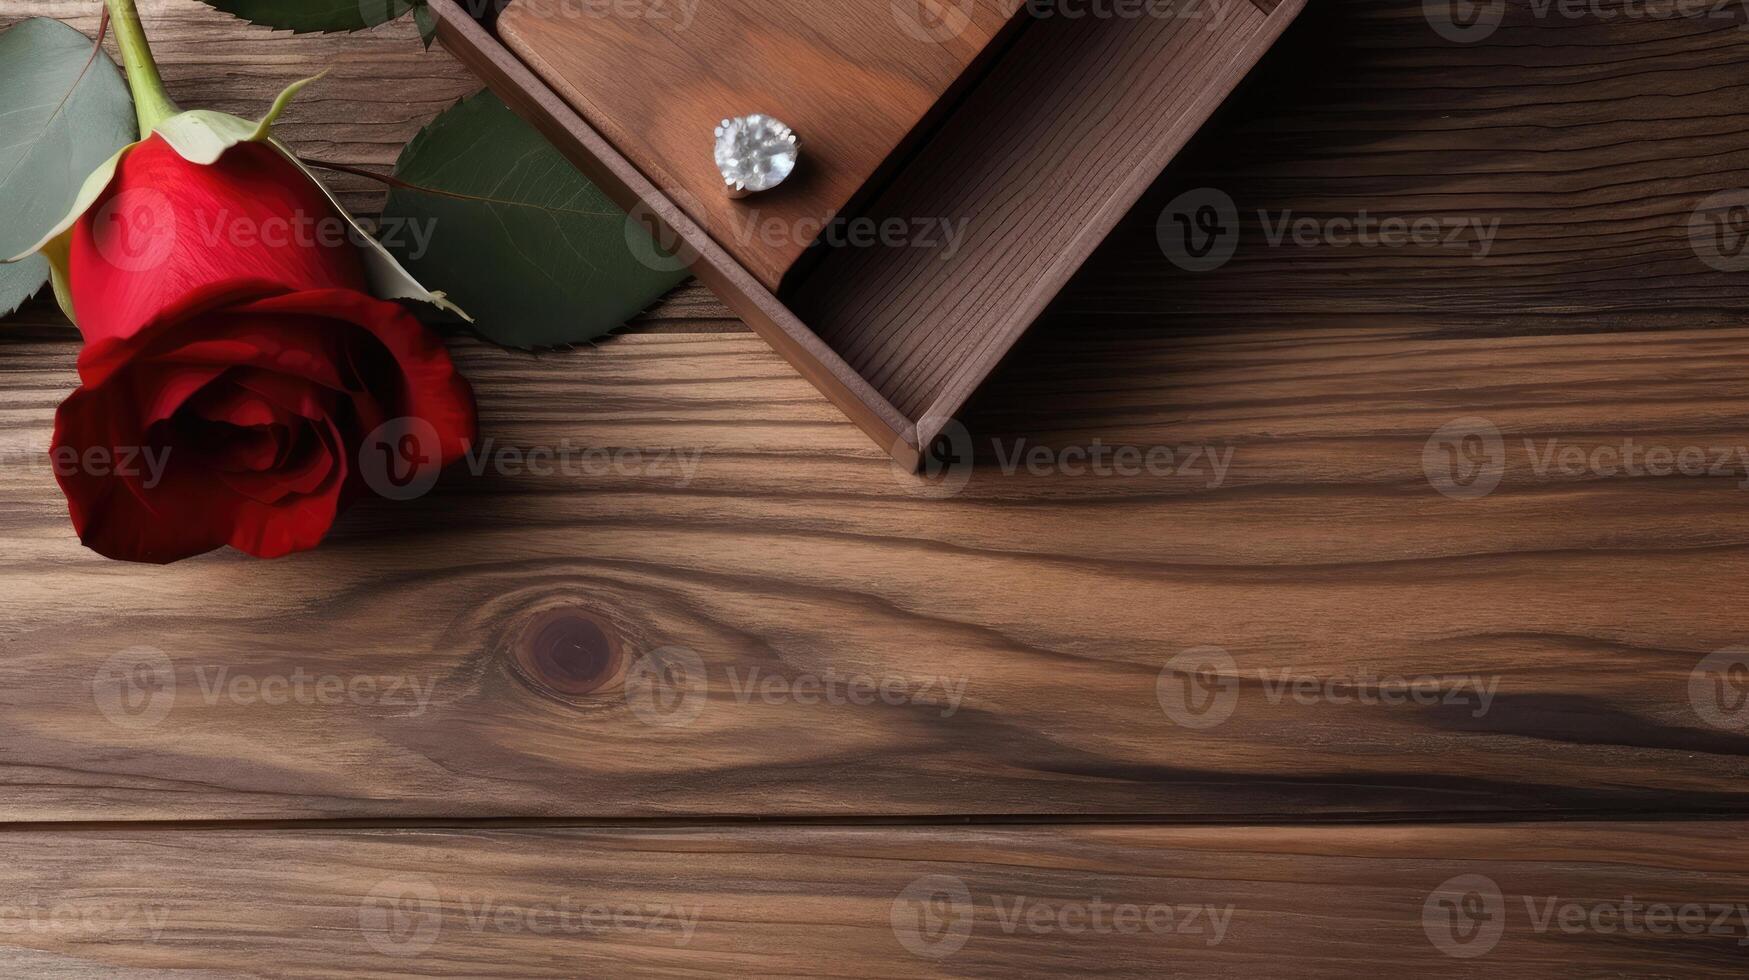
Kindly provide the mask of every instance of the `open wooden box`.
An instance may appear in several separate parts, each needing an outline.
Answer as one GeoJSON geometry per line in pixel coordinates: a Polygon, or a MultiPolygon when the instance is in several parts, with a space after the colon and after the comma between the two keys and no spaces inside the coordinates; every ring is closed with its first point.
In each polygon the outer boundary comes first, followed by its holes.
{"type": "Polygon", "coordinates": [[[452,0],[431,0],[442,41],[620,205],[639,218],[742,318],[897,460],[915,467],[993,368],[1300,10],[1305,0],[1055,0],[1062,8],[1016,0],[745,0],[704,9],[682,37],[622,0],[484,0],[486,9],[469,11],[452,0]],[[738,203],[705,187],[715,176],[707,120],[758,110],[789,121],[802,136],[807,177],[738,203]],[[842,222],[826,242],[735,229],[812,228],[826,218],[842,222]],[[944,12],[944,19],[906,24],[906,7],[944,12]]]}

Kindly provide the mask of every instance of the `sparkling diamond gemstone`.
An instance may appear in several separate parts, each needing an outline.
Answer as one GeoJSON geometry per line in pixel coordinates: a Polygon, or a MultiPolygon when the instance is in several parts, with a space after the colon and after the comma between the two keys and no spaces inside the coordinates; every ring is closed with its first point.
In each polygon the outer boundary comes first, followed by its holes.
{"type": "Polygon", "coordinates": [[[734,119],[727,119],[716,129],[715,160],[731,193],[741,194],[765,191],[778,186],[793,172],[799,158],[798,139],[788,126],[768,115],[754,114],[734,119]]]}

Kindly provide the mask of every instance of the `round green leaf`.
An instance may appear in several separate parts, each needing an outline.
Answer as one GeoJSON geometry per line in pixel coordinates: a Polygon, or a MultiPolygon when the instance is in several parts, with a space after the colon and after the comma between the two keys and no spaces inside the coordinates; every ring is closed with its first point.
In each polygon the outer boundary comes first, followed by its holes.
{"type": "MultiPolygon", "coordinates": [[[[0,36],[0,259],[23,253],[37,243],[69,209],[86,177],[121,148],[134,140],[137,130],[131,98],[120,73],[103,53],[92,59],[93,40],[56,21],[40,18],[22,21],[0,36]]],[[[0,317],[13,311],[42,287],[50,275],[47,260],[37,256],[16,264],[0,266],[0,317]]]]}
{"type": "Polygon", "coordinates": [[[686,277],[682,264],[660,251],[642,226],[634,223],[539,134],[488,91],[450,108],[421,133],[402,153],[394,176],[419,190],[391,190],[379,236],[414,276],[439,289],[475,318],[477,332],[496,343],[521,349],[587,342],[620,326],[686,277]]]}
{"type": "Polygon", "coordinates": [[[303,33],[327,33],[356,31],[397,19],[413,7],[413,0],[202,0],[208,5],[257,25],[303,33]]]}

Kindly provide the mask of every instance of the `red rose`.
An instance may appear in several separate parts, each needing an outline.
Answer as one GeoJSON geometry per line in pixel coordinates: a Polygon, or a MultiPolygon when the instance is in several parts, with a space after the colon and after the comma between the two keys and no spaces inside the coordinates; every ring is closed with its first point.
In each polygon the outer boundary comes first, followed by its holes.
{"type": "Polygon", "coordinates": [[[126,153],[108,189],[73,227],[67,266],[72,305],[86,344],[77,362],[81,385],[58,410],[51,456],[76,529],[85,545],[112,558],[166,563],[228,545],[264,558],[315,547],[340,512],[366,488],[357,464],[366,437],[390,420],[409,419],[425,435],[422,461],[447,464],[459,458],[475,430],[474,396],[440,342],[400,306],[370,296],[361,252],[342,232],[346,221],[318,186],[270,144],[239,142],[210,165],[191,164],[156,134],[126,153]]]}

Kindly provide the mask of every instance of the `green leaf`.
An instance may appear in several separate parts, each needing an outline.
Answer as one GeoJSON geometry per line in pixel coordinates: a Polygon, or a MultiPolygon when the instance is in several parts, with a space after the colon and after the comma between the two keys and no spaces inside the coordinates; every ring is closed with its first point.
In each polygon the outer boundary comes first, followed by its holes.
{"type": "Polygon", "coordinates": [[[208,5],[257,25],[303,33],[317,32],[328,33],[356,31],[397,19],[405,14],[412,6],[412,0],[202,0],[208,5]]]}
{"type": "MultiPolygon", "coordinates": [[[[119,70],[102,53],[93,61],[93,40],[56,21],[38,18],[21,22],[0,36],[0,193],[0,258],[23,253],[41,238],[71,206],[87,176],[137,135],[132,102],[119,70]]],[[[49,278],[50,263],[39,254],[14,265],[0,266],[0,317],[9,314],[37,292],[49,278]]]]}
{"type": "Polygon", "coordinates": [[[397,164],[395,178],[418,189],[397,187],[390,192],[381,228],[383,241],[417,277],[443,283],[452,299],[476,317],[475,330],[496,343],[523,349],[591,341],[625,323],[686,277],[682,263],[660,251],[643,226],[633,222],[538,133],[489,92],[482,92],[445,112],[408,145],[397,164]]]}
{"type": "Polygon", "coordinates": [[[46,258],[39,256],[34,256],[17,264],[0,266],[0,318],[17,311],[28,300],[39,292],[50,277],[50,267],[46,258]]]}
{"type": "Polygon", "coordinates": [[[414,9],[414,19],[425,47],[428,51],[436,38],[438,27],[437,19],[425,2],[419,2],[414,9]]]}

